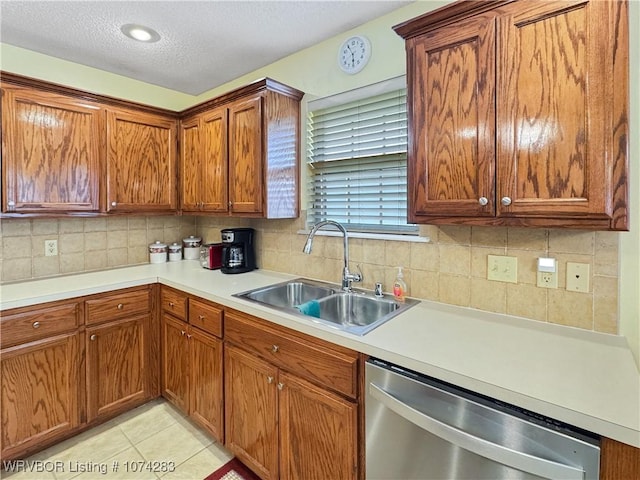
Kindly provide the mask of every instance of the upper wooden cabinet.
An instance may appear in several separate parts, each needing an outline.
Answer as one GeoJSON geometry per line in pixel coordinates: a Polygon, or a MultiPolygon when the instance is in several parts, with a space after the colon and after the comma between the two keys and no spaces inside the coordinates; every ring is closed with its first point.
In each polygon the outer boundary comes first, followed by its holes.
{"type": "Polygon", "coordinates": [[[226,107],[220,107],[189,118],[181,122],[180,137],[181,156],[180,160],[181,180],[181,207],[184,212],[228,212],[227,171],[227,143],[228,113],[226,107]]]}
{"type": "Polygon", "coordinates": [[[183,212],[192,212],[268,218],[296,218],[299,214],[299,160],[300,100],[303,93],[269,79],[264,79],[182,112],[184,119],[181,123],[181,208],[183,212]]]}
{"type": "Polygon", "coordinates": [[[98,212],[101,206],[99,182],[102,163],[101,136],[104,113],[99,105],[79,99],[24,88],[2,85],[2,211],[14,213],[77,212],[98,212]]]}
{"type": "Polygon", "coordinates": [[[628,98],[628,18],[626,2],[582,1],[550,2],[524,1],[458,2],[395,27],[396,32],[406,39],[410,140],[408,163],[409,220],[416,223],[533,226],[626,230],[628,226],[627,202],[628,98]]]}
{"type": "Polygon", "coordinates": [[[136,111],[118,110],[108,110],[107,118],[107,211],[144,212],[175,211],[177,207],[177,184],[176,141],[177,121],[170,118],[136,111]]]}

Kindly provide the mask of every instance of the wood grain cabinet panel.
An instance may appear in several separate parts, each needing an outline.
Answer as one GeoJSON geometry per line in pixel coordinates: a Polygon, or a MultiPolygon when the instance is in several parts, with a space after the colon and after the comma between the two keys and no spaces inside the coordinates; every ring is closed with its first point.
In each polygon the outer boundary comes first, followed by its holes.
{"type": "Polygon", "coordinates": [[[393,27],[406,41],[407,57],[410,146],[408,156],[409,220],[418,223],[528,226],[628,230],[627,202],[628,126],[628,2],[577,1],[459,2],[393,27]]]}
{"type": "Polygon", "coordinates": [[[189,212],[228,212],[227,135],[228,124],[227,120],[228,112],[227,108],[223,107],[211,110],[182,121],[181,126],[181,204],[182,211],[189,212]]]}
{"type": "Polygon", "coordinates": [[[0,350],[0,377],[1,389],[0,406],[1,416],[0,451],[3,460],[23,456],[72,432],[80,424],[79,411],[80,377],[79,334],[75,332],[52,337],[0,350]]]}
{"type": "Polygon", "coordinates": [[[223,309],[216,304],[194,297],[189,297],[185,294],[169,287],[162,287],[163,308],[162,319],[162,395],[177,407],[187,414],[218,441],[223,442],[224,438],[223,365],[223,346],[221,338],[222,330],[223,309]]]}
{"type": "Polygon", "coordinates": [[[112,415],[116,412],[126,411],[152,397],[149,384],[150,366],[148,359],[148,334],[150,315],[146,314],[110,322],[86,329],[86,342],[88,421],[92,421],[99,417],[112,415]]]}
{"type": "Polygon", "coordinates": [[[3,85],[2,94],[2,180],[3,186],[2,211],[12,213],[41,213],[100,212],[100,182],[103,159],[101,138],[104,121],[104,111],[99,105],[79,99],[23,88],[10,88],[3,85]]]}
{"type": "Polygon", "coordinates": [[[318,347],[318,340],[235,311],[225,311],[225,446],[264,479],[282,479],[331,478],[348,480],[364,478],[364,470],[360,467],[364,449],[362,404],[357,376],[358,354],[352,351],[353,369],[346,369],[353,375],[354,391],[342,392],[343,376],[340,363],[331,360],[330,355],[343,359],[349,356],[347,349],[334,351],[325,343],[326,351],[318,347]],[[334,377],[319,372],[334,372],[340,372],[334,377]]]}
{"type": "Polygon", "coordinates": [[[277,369],[270,364],[238,348],[227,345],[225,349],[225,446],[231,451],[264,480],[278,479],[278,410],[277,369]]]}
{"type": "Polygon", "coordinates": [[[181,210],[186,213],[202,213],[267,218],[296,218],[299,213],[299,186],[300,103],[302,92],[269,79],[264,79],[184,111],[181,125],[181,210]]]}
{"type": "Polygon", "coordinates": [[[175,119],[141,112],[121,110],[108,110],[107,115],[107,210],[111,212],[115,211],[134,212],[174,212],[177,208],[177,165],[176,161],[177,151],[177,123],[175,119]]]}
{"type": "Polygon", "coordinates": [[[287,480],[310,478],[351,480],[357,478],[357,442],[358,408],[357,403],[343,399],[295,376],[282,371],[278,377],[279,399],[280,445],[280,479],[287,480]]]}

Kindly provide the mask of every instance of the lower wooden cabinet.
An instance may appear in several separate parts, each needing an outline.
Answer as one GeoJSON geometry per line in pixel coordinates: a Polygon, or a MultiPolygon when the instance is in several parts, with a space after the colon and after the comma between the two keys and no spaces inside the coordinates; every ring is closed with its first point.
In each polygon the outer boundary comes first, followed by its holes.
{"type": "Polygon", "coordinates": [[[113,321],[86,329],[87,395],[87,413],[89,422],[101,416],[106,416],[129,409],[152,397],[148,374],[150,367],[147,352],[147,342],[150,319],[150,314],[113,321]]]}
{"type": "MultiPolygon", "coordinates": [[[[328,372],[314,371],[315,356],[322,341],[272,325],[267,326],[259,320],[234,312],[225,312],[225,446],[264,480],[281,479],[318,479],[353,480],[365,476],[359,461],[364,439],[359,436],[361,405],[357,388],[352,396],[332,390],[332,381],[318,381],[328,372]]],[[[346,349],[331,350],[331,344],[326,344],[321,354],[328,356],[335,356],[334,360],[343,365],[344,371],[335,370],[336,379],[345,379],[344,373],[351,370],[346,349]]],[[[351,358],[353,365],[357,365],[358,353],[352,352],[351,358]]],[[[357,378],[357,369],[353,369],[353,383],[357,378]]]]}
{"type": "Polygon", "coordinates": [[[64,334],[0,350],[1,413],[2,423],[0,457],[7,459],[23,456],[72,432],[80,424],[78,399],[80,390],[79,334],[75,332],[64,334]]]}
{"type": "Polygon", "coordinates": [[[164,309],[162,316],[162,395],[173,404],[186,413],[196,422],[220,442],[224,440],[223,385],[223,341],[215,335],[221,335],[222,310],[213,304],[196,298],[190,298],[178,291],[163,286],[161,303],[164,309]],[[177,304],[184,304],[184,308],[174,309],[177,304]]]}

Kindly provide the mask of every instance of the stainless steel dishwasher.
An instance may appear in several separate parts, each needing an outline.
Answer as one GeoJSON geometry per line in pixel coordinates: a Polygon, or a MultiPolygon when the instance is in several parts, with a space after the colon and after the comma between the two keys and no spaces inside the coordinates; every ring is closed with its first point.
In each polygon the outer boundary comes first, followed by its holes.
{"type": "Polygon", "coordinates": [[[370,359],[366,366],[366,479],[371,480],[449,480],[466,479],[472,480],[524,479],[597,480],[599,475],[599,437],[547,418],[473,393],[376,359],[370,359]]]}

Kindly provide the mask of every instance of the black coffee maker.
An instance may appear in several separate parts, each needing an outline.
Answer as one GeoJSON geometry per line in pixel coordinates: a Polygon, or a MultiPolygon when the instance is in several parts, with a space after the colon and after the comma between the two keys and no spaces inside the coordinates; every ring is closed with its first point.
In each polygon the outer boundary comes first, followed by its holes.
{"type": "Polygon", "coordinates": [[[223,243],[221,272],[227,274],[231,274],[248,272],[256,269],[255,253],[253,243],[255,231],[251,228],[231,228],[221,230],[221,238],[223,243]]]}

